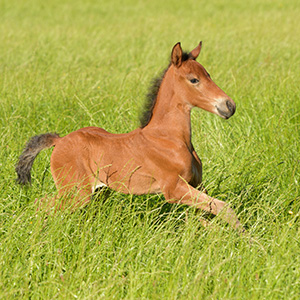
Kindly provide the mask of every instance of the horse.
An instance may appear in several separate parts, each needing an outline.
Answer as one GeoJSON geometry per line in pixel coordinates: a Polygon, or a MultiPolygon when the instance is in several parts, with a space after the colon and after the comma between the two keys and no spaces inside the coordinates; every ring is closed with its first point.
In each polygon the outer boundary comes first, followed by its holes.
{"type": "Polygon", "coordinates": [[[29,140],[22,153],[16,166],[17,178],[18,183],[25,185],[31,183],[31,170],[34,160],[40,151],[46,148],[54,147],[50,161],[50,168],[58,193],[54,198],[44,197],[41,202],[52,208],[57,204],[61,210],[68,207],[72,210],[85,205],[91,201],[93,193],[97,190],[104,187],[126,194],[133,194],[137,195],[162,193],[168,203],[179,203],[194,207],[213,215],[218,215],[226,222],[239,231],[244,230],[233,209],[225,202],[209,196],[202,185],[202,164],[191,141],[191,109],[196,107],[217,115],[224,119],[228,119],[235,113],[236,104],[223,90],[216,85],[204,67],[196,61],[202,47],[202,41],[190,52],[183,52],[180,43],[175,44],[171,52],[171,58],[168,66],[152,86],[152,91],[148,96],[145,110],[140,120],[140,127],[128,133],[118,134],[110,133],[99,127],[87,127],[79,129],[62,137],[55,133],[47,133],[35,136],[29,140]],[[58,205],[57,203],[59,199],[65,199],[58,205]]]}

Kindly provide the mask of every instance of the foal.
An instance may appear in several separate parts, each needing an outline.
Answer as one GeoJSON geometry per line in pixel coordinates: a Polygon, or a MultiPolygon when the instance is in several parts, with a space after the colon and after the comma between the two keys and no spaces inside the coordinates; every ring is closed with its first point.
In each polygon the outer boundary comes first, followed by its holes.
{"type": "MultiPolygon", "coordinates": [[[[34,159],[42,149],[55,146],[51,157],[51,172],[60,196],[64,196],[64,204],[60,204],[60,208],[70,207],[74,209],[89,202],[92,194],[99,187],[107,187],[119,192],[136,194],[163,193],[166,200],[171,203],[181,203],[198,208],[215,215],[220,214],[221,218],[237,229],[243,229],[234,211],[224,202],[209,196],[201,189],[202,175],[202,164],[191,142],[191,111],[192,107],[198,107],[227,119],[235,113],[235,103],[213,82],[205,68],[195,60],[201,51],[201,41],[198,46],[189,53],[183,52],[179,42],[172,48],[171,61],[162,78],[157,84],[155,94],[150,102],[149,109],[143,117],[141,127],[131,132],[123,134],[113,134],[97,127],[90,127],[82,128],[63,137],[56,134],[48,133],[33,137],[25,147],[16,167],[19,183],[24,184],[32,182],[30,172],[34,159]]],[[[57,205],[58,196],[50,200],[45,198],[48,207],[57,205]]]]}

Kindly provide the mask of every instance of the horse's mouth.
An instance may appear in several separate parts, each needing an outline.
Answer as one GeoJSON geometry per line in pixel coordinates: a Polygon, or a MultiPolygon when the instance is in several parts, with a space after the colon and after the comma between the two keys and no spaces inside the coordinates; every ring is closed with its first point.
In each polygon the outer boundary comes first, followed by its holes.
{"type": "Polygon", "coordinates": [[[231,103],[232,102],[228,100],[224,103],[226,103],[226,106],[224,105],[222,106],[225,106],[225,110],[219,108],[217,105],[215,106],[218,112],[219,116],[225,119],[227,119],[231,117],[235,112],[235,105],[231,103]]]}
{"type": "Polygon", "coordinates": [[[223,118],[223,119],[227,119],[230,118],[233,114],[230,112],[229,111],[227,112],[221,110],[217,107],[216,106],[219,116],[223,118]]]}

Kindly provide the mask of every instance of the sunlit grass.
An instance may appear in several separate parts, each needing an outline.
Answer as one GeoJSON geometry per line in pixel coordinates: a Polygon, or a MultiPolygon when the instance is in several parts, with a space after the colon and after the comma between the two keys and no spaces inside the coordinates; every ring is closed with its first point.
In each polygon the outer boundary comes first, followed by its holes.
{"type": "Polygon", "coordinates": [[[298,299],[300,287],[299,224],[300,193],[299,189],[300,59],[298,18],[300,13],[298,1],[211,1],[207,2],[179,1],[46,1],[31,0],[27,1],[1,1],[0,6],[1,25],[0,62],[0,192],[0,299],[47,299],[298,299]],[[73,213],[61,212],[52,216],[36,210],[34,200],[56,193],[49,166],[51,150],[43,151],[36,160],[33,169],[32,187],[22,188],[16,185],[14,167],[24,145],[31,136],[47,132],[57,132],[62,135],[85,126],[99,126],[113,132],[128,132],[138,126],[138,114],[152,77],[160,73],[167,66],[171,48],[180,40],[185,49],[193,49],[201,39],[205,43],[199,60],[208,70],[213,78],[237,103],[237,112],[228,122],[206,112],[195,110],[192,115],[193,143],[203,163],[204,183],[210,194],[231,203],[249,233],[241,237],[216,217],[205,229],[198,220],[200,215],[186,206],[166,204],[162,196],[127,196],[113,192],[106,201],[100,196],[84,208],[73,213]]]}

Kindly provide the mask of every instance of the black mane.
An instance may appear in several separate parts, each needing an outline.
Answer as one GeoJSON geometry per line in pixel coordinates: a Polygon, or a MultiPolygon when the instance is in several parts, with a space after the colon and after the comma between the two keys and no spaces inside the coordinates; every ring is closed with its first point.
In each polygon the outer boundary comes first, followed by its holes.
{"type": "MultiPolygon", "coordinates": [[[[163,72],[162,72],[160,76],[156,77],[153,79],[144,103],[144,107],[140,116],[140,128],[143,128],[148,125],[152,117],[154,107],[156,103],[157,96],[163,79],[171,64],[170,62],[168,66],[163,72]]],[[[186,61],[191,58],[190,54],[186,52],[183,52],[182,58],[182,62],[186,61]]]]}

